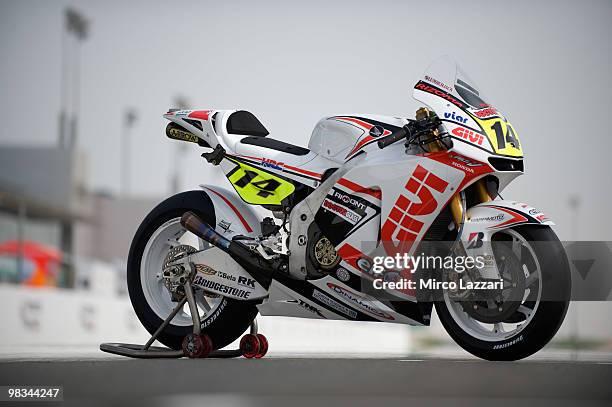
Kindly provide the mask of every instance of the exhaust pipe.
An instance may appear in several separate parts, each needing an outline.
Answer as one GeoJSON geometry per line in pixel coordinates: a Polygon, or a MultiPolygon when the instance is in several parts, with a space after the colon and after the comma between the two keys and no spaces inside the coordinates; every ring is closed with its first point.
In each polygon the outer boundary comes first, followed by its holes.
{"type": "Polygon", "coordinates": [[[201,220],[197,215],[190,211],[183,214],[180,221],[181,225],[187,230],[206,241],[219,248],[229,253],[229,249],[231,242],[216,231],[209,225],[201,220]]]}
{"type": "Polygon", "coordinates": [[[262,285],[267,288],[270,285],[272,276],[277,270],[287,270],[286,259],[277,259],[270,261],[263,258],[260,254],[249,249],[249,248],[237,241],[231,241],[221,235],[205,222],[192,212],[188,211],[183,214],[180,222],[183,227],[197,236],[222,250],[227,253],[262,285]]]}

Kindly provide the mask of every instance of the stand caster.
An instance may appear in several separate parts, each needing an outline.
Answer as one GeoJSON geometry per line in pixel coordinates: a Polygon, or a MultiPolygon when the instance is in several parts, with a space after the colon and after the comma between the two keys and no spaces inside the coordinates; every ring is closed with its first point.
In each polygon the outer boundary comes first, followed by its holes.
{"type": "Polygon", "coordinates": [[[264,335],[260,334],[248,334],[243,336],[240,342],[240,350],[245,358],[261,358],[267,353],[268,349],[268,342],[264,335]]]}
{"type": "Polygon", "coordinates": [[[208,335],[200,335],[192,333],[186,336],[183,341],[182,346],[183,354],[190,358],[204,358],[208,356],[213,351],[213,347],[211,339],[208,335]]]}

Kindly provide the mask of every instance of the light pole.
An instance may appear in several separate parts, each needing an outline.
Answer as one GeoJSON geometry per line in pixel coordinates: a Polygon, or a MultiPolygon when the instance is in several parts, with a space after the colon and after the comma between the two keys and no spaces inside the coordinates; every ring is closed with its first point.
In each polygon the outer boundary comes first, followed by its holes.
{"type": "Polygon", "coordinates": [[[125,197],[128,195],[130,186],[130,172],[131,146],[129,134],[137,119],[136,111],[132,108],[127,108],[123,114],[121,130],[121,154],[120,177],[121,195],[125,197]]]}
{"type": "Polygon", "coordinates": [[[76,145],[78,116],[80,108],[80,56],[79,52],[81,43],[86,40],[89,33],[89,21],[80,13],[73,8],[67,7],[64,13],[65,18],[64,23],[64,28],[62,32],[62,41],[60,99],[59,132],[59,143],[61,147],[68,148],[72,148],[76,145]]]}

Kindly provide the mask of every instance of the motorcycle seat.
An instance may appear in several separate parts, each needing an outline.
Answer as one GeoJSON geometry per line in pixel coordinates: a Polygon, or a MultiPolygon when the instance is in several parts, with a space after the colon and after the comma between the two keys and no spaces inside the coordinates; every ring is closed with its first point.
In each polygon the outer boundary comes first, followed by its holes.
{"type": "Polygon", "coordinates": [[[278,151],[294,155],[301,156],[309,154],[310,150],[306,148],[287,143],[282,141],[270,138],[264,137],[250,136],[240,140],[240,144],[245,144],[262,147],[269,149],[278,151]]]}

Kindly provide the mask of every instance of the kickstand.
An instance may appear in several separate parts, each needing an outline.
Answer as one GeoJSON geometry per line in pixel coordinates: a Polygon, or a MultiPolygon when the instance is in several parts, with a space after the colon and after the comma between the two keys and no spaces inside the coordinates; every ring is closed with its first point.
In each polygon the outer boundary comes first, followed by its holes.
{"type": "MultiPolygon", "coordinates": [[[[193,322],[193,335],[201,335],[201,321],[191,282],[187,281],[184,285],[185,296],[177,303],[177,305],[144,345],[121,343],[103,343],[99,346],[101,351],[113,354],[135,358],[180,358],[185,356],[184,351],[160,347],[151,346],[154,342],[184,306],[187,302],[193,322]]],[[[242,356],[242,352],[239,348],[234,350],[219,350],[210,352],[207,357],[214,358],[229,358],[242,356]]],[[[257,321],[253,320],[250,326],[250,333],[256,335],[258,331],[257,321]]]]}

